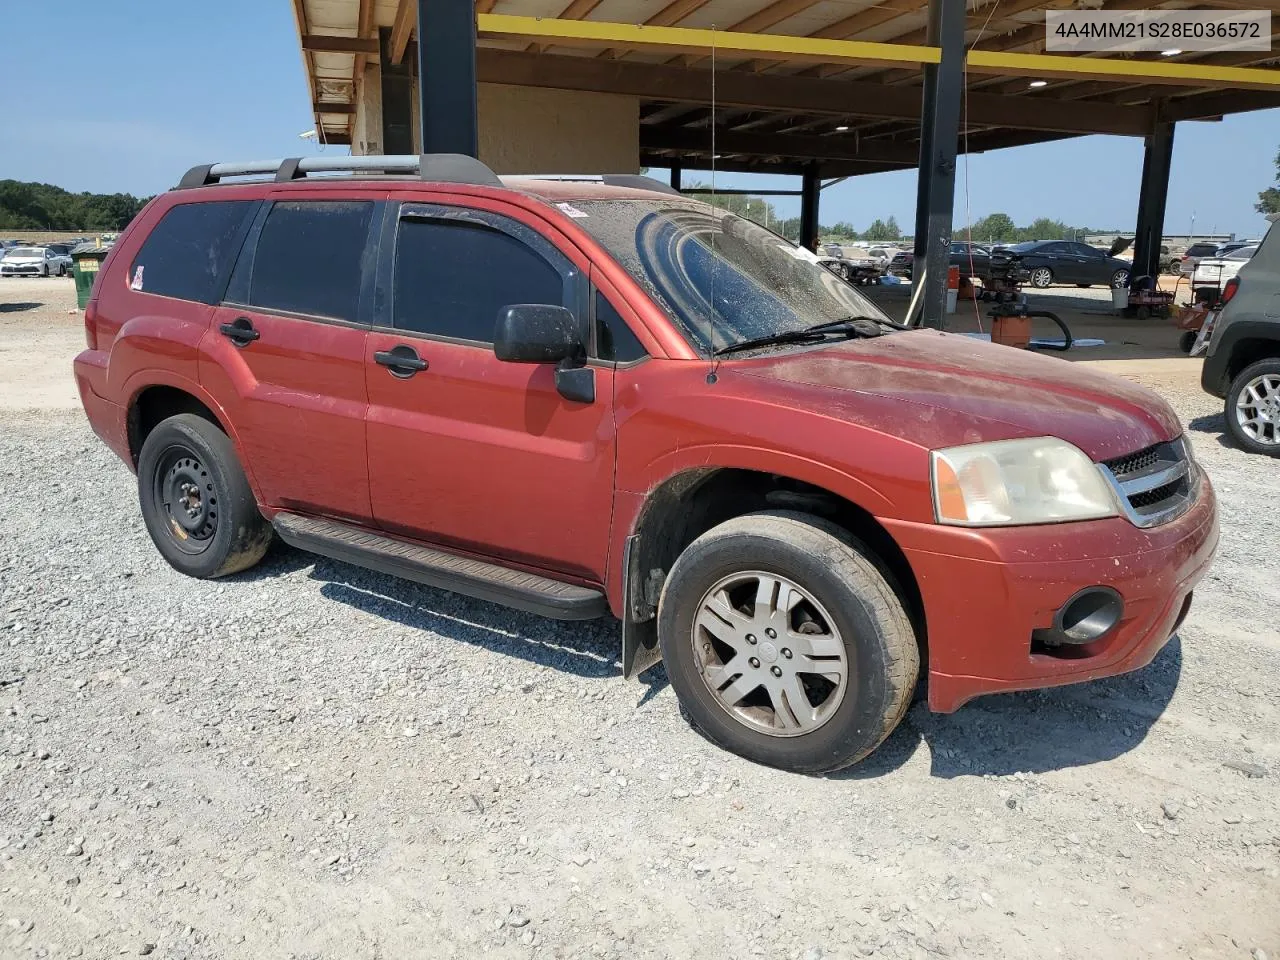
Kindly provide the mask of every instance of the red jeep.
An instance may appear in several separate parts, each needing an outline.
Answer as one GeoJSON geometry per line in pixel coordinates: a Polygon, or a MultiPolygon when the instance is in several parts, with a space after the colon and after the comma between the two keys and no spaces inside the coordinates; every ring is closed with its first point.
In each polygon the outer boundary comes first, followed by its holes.
{"type": "Polygon", "coordinates": [[[867,756],[901,719],[924,668],[931,709],[950,712],[977,694],[1063,684],[1129,671],[1147,664],[1181,623],[1218,540],[1214,494],[1168,405],[1148,390],[1077,365],[945,333],[902,329],[805,251],[754,224],[637,177],[504,181],[468,157],[331,158],[198,167],[139,214],[108,257],[85,315],[88,349],[74,361],[79,390],[94,431],[137,473],[142,514],[157,548],[173,567],[195,577],[223,577],[256,564],[273,536],[319,554],[557,618],[620,618],[623,674],[630,677],[661,657],[682,705],[710,740],[753,760],[797,771],[828,772],[867,756]]]}

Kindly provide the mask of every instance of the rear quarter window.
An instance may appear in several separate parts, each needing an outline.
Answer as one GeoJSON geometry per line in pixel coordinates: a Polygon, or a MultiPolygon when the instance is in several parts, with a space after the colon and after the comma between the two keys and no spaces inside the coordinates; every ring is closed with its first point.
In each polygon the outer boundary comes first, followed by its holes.
{"type": "Polygon", "coordinates": [[[217,303],[221,290],[242,241],[248,217],[256,205],[254,200],[186,203],[172,207],[154,227],[133,260],[127,280],[133,290],[208,304],[217,303]]]}

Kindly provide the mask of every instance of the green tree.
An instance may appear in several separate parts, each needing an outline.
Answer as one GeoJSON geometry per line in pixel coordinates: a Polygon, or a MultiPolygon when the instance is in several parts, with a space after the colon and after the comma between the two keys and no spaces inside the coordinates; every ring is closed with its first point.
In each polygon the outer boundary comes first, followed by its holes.
{"type": "Polygon", "coordinates": [[[773,206],[762,198],[750,195],[736,194],[712,193],[709,184],[694,181],[686,189],[686,193],[693,198],[755,222],[774,230],[778,230],[778,216],[773,206]]]}
{"type": "Polygon", "coordinates": [[[997,212],[982,218],[972,224],[968,231],[976,241],[1010,241],[1016,239],[1018,230],[1012,218],[1001,212],[997,212]]]}
{"type": "Polygon", "coordinates": [[[72,193],[48,184],[0,180],[0,230],[122,230],[147,202],[147,198],[139,199],[127,194],[72,193]]]}
{"type": "Polygon", "coordinates": [[[899,234],[896,223],[891,216],[889,225],[877,217],[862,235],[862,239],[873,242],[882,242],[898,238],[899,234]]]}
{"type": "MultiPolygon", "coordinates": [[[[1280,182],[1260,192],[1258,196],[1260,201],[1254,206],[1258,212],[1266,215],[1280,213],[1280,182]]],[[[1280,151],[1275,159],[1277,181],[1280,181],[1280,151]]]]}
{"type": "Polygon", "coordinates": [[[895,217],[891,215],[885,225],[889,235],[886,239],[895,240],[901,238],[901,229],[895,217]]]}

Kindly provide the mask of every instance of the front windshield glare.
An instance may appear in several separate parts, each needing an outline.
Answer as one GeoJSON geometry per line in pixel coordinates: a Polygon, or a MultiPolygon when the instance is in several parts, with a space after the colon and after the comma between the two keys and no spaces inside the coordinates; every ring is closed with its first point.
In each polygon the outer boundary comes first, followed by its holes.
{"type": "Polygon", "coordinates": [[[635,200],[574,201],[574,207],[584,214],[575,221],[593,235],[671,317],[693,346],[706,354],[740,342],[855,316],[882,319],[885,315],[861,293],[818,263],[816,256],[752,222],[702,203],[673,199],[669,201],[635,200]]]}

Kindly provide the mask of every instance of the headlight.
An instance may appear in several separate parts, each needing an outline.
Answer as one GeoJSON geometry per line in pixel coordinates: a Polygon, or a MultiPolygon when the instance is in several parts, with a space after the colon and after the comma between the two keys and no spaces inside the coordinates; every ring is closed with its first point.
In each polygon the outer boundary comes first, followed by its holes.
{"type": "Polygon", "coordinates": [[[967,526],[991,526],[1037,524],[1115,516],[1119,511],[1111,488],[1091,459],[1072,444],[1056,438],[1031,438],[969,445],[935,451],[932,455],[932,489],[938,523],[967,526]]]}

